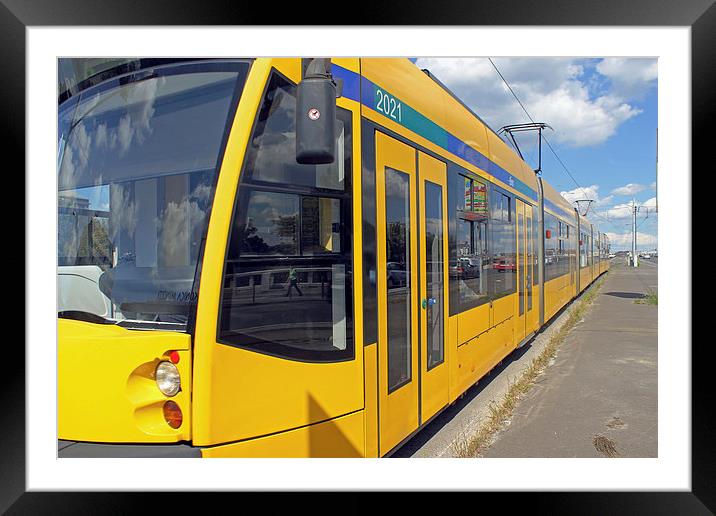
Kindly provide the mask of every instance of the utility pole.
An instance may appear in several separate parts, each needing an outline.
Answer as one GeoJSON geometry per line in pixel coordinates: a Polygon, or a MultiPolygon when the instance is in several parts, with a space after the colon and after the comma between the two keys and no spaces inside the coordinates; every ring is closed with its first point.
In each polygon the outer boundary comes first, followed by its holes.
{"type": "Polygon", "coordinates": [[[632,252],[632,263],[633,267],[638,267],[637,242],[637,230],[636,217],[638,208],[635,200],[633,197],[633,205],[632,209],[633,215],[632,226],[633,230],[632,252]]]}

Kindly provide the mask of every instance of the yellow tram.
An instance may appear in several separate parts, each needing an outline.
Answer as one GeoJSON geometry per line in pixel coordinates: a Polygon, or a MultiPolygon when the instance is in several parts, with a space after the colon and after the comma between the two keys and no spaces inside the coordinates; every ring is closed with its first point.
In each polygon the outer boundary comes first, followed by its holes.
{"type": "Polygon", "coordinates": [[[450,91],[407,59],[154,59],[61,62],[60,70],[71,70],[60,91],[58,126],[58,456],[319,457],[378,457],[388,455],[516,348],[528,341],[543,325],[609,267],[607,237],[583,217],[450,91]]]}

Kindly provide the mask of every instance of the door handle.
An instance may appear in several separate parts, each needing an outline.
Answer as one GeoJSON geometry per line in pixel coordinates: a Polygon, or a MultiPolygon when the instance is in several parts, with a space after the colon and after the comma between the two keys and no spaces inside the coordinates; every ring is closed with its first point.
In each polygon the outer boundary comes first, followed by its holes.
{"type": "Polygon", "coordinates": [[[437,302],[435,298],[430,298],[426,299],[424,298],[421,303],[422,309],[426,309],[428,307],[426,306],[431,306],[435,304],[437,302]]]}

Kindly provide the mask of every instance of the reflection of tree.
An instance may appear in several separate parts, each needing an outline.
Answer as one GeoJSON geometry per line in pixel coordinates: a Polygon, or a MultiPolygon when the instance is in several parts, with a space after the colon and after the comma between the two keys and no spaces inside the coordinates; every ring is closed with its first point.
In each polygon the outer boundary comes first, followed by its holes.
{"type": "Polygon", "coordinates": [[[246,226],[239,229],[238,240],[239,238],[241,252],[258,253],[264,253],[269,250],[269,246],[264,242],[263,238],[257,235],[257,228],[253,225],[253,221],[249,220],[246,226]]]}
{"type": "Polygon", "coordinates": [[[275,229],[275,234],[281,237],[285,238],[287,237],[294,238],[296,233],[296,214],[291,214],[293,215],[285,216],[279,215],[273,222],[275,229]]]}
{"type": "Polygon", "coordinates": [[[84,257],[97,258],[96,264],[100,264],[109,260],[111,247],[107,227],[106,219],[95,218],[90,219],[90,223],[84,226],[82,231],[82,235],[80,239],[77,256],[84,257]]]}
{"type": "Polygon", "coordinates": [[[405,222],[389,222],[387,228],[387,233],[388,253],[387,260],[404,264],[407,260],[406,251],[406,238],[407,234],[405,222]]]}

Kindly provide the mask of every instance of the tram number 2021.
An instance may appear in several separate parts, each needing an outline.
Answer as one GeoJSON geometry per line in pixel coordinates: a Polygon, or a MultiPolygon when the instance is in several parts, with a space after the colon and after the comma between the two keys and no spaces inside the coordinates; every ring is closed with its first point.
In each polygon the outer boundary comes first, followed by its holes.
{"type": "Polygon", "coordinates": [[[402,104],[393,97],[379,89],[376,89],[376,110],[381,113],[397,121],[402,123],[402,104]]]}

